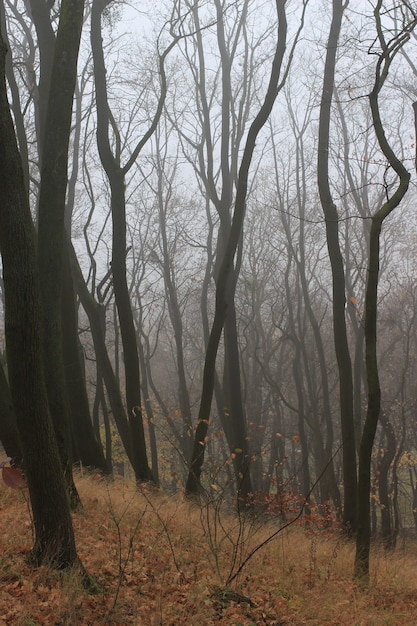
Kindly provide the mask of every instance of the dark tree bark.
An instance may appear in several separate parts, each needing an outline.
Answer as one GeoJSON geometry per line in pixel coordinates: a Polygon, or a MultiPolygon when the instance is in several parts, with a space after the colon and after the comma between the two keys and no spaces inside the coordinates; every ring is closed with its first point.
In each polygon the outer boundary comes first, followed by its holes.
{"type": "Polygon", "coordinates": [[[35,532],[35,541],[30,560],[37,565],[44,563],[60,568],[70,567],[78,562],[68,500],[58,450],[49,412],[43,366],[41,306],[39,273],[36,261],[35,234],[31,218],[21,161],[8,104],[4,77],[6,48],[0,38],[0,137],[0,247],[2,256],[6,305],[5,314],[6,342],[10,385],[20,434],[26,476],[29,489],[35,532]]]}
{"type": "MultiPolygon", "coordinates": [[[[240,260],[237,259],[230,268],[224,295],[226,313],[224,321],[224,348],[225,352],[224,365],[223,392],[224,408],[221,414],[225,432],[232,456],[239,498],[245,501],[253,491],[249,465],[250,455],[245,414],[242,397],[240,355],[239,351],[235,299],[236,284],[239,273],[240,260]]],[[[222,127],[220,152],[221,160],[222,189],[216,205],[220,220],[220,224],[216,256],[217,264],[220,265],[225,255],[231,232],[231,219],[230,210],[233,198],[233,188],[237,166],[238,152],[231,145],[233,101],[231,74],[233,59],[236,50],[235,46],[229,47],[226,41],[223,14],[223,7],[220,1],[216,0],[217,30],[217,37],[221,62],[222,111],[221,123],[222,127]]],[[[248,7],[248,1],[242,3],[241,19],[236,32],[240,33],[244,30],[248,7]]],[[[216,285],[219,278],[215,270],[216,285]]],[[[242,246],[239,240],[237,247],[242,246]]]]}
{"type": "MultiPolygon", "coordinates": [[[[80,359],[75,360],[71,352],[75,353],[78,337],[76,321],[72,316],[71,295],[73,291],[72,281],[70,273],[65,271],[65,264],[62,285],[62,297],[65,303],[62,307],[62,324],[63,354],[65,361],[65,369],[70,416],[70,425],[75,439],[79,438],[79,449],[83,463],[94,465],[105,472],[105,460],[102,452],[92,437],[91,419],[89,413],[88,407],[85,403],[86,392],[85,385],[80,372],[75,373],[80,359]]],[[[56,39],[52,24],[51,5],[45,2],[35,2],[31,0],[26,0],[26,6],[35,26],[40,59],[40,71],[38,88],[33,90],[33,99],[35,107],[35,119],[38,142],[39,164],[41,170],[42,155],[46,139],[47,117],[47,110],[51,87],[51,77],[53,66],[56,39]]],[[[78,169],[75,165],[70,178],[67,189],[68,204],[65,208],[66,229],[70,232],[70,223],[74,202],[74,193],[75,181],[78,169]]],[[[80,106],[77,106],[77,111],[73,141],[73,163],[78,165],[79,151],[79,139],[81,124],[81,117],[80,106]]],[[[63,246],[64,263],[68,265],[66,245],[63,246]]],[[[23,142],[19,138],[19,146],[23,142]]]]}
{"type": "MultiPolygon", "coordinates": [[[[237,176],[237,163],[247,120],[247,110],[251,92],[248,68],[249,46],[244,36],[249,0],[244,0],[236,10],[236,18],[232,37],[227,40],[222,2],[215,0],[217,42],[220,59],[221,90],[220,135],[220,163],[217,173],[214,166],[214,144],[211,117],[212,100],[208,93],[208,83],[206,72],[206,61],[198,6],[187,3],[192,13],[195,27],[195,51],[198,58],[198,70],[190,59],[199,100],[198,106],[201,125],[201,140],[197,148],[197,164],[193,165],[205,194],[217,211],[219,218],[219,229],[216,250],[216,262],[213,275],[217,281],[217,271],[223,257],[231,226],[231,213],[234,187],[237,176]],[[237,41],[244,40],[243,83],[241,106],[234,104],[232,85],[232,67],[237,49],[237,41]],[[219,183],[217,176],[221,177],[221,190],[217,190],[219,183]]],[[[228,292],[227,313],[224,326],[224,353],[223,386],[219,382],[216,372],[214,386],[219,415],[233,461],[236,480],[241,486],[241,495],[252,492],[250,471],[242,472],[242,459],[250,457],[245,413],[242,398],[239,349],[237,338],[236,317],[234,297],[235,283],[239,272],[236,268],[231,276],[228,292]]],[[[206,208],[210,232],[208,238],[210,248],[203,285],[201,303],[203,307],[207,305],[207,290],[213,270],[213,259],[211,244],[213,226],[208,206],[206,208]]],[[[209,333],[207,321],[207,309],[202,308],[205,343],[207,345],[209,333]]]]}
{"type": "Polygon", "coordinates": [[[0,362],[0,440],[6,453],[11,459],[13,464],[21,465],[22,458],[22,454],[13,401],[8,382],[2,365],[0,362]]]}
{"type": "Polygon", "coordinates": [[[51,79],[53,68],[55,45],[56,40],[53,28],[51,22],[51,9],[47,2],[36,0],[27,0],[26,5],[35,26],[39,51],[40,63],[40,73],[38,86],[34,95],[35,105],[35,120],[39,157],[39,166],[40,170],[42,166],[42,159],[47,122],[47,112],[51,83],[51,79]]]}
{"type": "Polygon", "coordinates": [[[8,40],[8,36],[6,24],[4,2],[0,3],[0,24],[3,40],[9,51],[6,57],[6,75],[11,97],[10,107],[13,114],[14,122],[20,155],[21,155],[23,171],[24,175],[25,187],[28,192],[29,189],[29,165],[28,146],[24,118],[20,104],[20,100],[19,89],[13,69],[13,61],[11,51],[11,47],[8,40]]]}
{"type": "Polygon", "coordinates": [[[318,185],[321,202],[325,218],[327,243],[332,272],[333,302],[333,324],[334,342],[339,374],[340,416],[343,447],[343,482],[344,488],[343,521],[347,532],[356,531],[356,490],[357,486],[355,434],[353,412],[353,383],[352,368],[347,336],[345,312],[346,302],[344,265],[339,240],[338,212],[331,193],[329,181],[329,162],[330,124],[336,57],[343,13],[347,3],[342,0],[333,0],[333,13],[331,27],[327,45],[319,123],[318,158],[318,185]]]}
{"type": "Polygon", "coordinates": [[[355,577],[366,581],[369,576],[370,534],[370,502],[372,450],[380,413],[381,395],[378,366],[377,349],[378,286],[380,263],[380,236],[383,222],[400,203],[408,190],[410,175],[401,160],[397,157],[387,139],[379,110],[379,97],[389,71],[393,59],[409,38],[409,34],[416,25],[416,18],[411,20],[406,29],[386,42],[381,22],[381,14],[382,0],[378,0],[374,12],[379,44],[381,48],[375,71],[375,82],[369,98],[374,130],[381,150],[398,179],[398,185],[395,191],[372,217],[371,225],[368,276],[365,300],[365,318],[366,366],[368,389],[368,407],[362,435],[359,454],[358,501],[358,525],[354,571],[355,577]]]}
{"type": "Polygon", "coordinates": [[[71,124],[73,99],[76,81],[78,55],[84,12],[84,0],[63,0],[60,12],[60,20],[56,39],[47,110],[47,123],[43,137],[41,179],[39,198],[38,242],[38,262],[41,279],[42,313],[44,364],[49,406],[54,425],[58,446],[71,500],[73,506],[77,506],[79,499],[73,480],[72,473],[70,410],[66,386],[62,344],[61,298],[62,294],[65,203],[67,186],[68,152],[71,124]]]}

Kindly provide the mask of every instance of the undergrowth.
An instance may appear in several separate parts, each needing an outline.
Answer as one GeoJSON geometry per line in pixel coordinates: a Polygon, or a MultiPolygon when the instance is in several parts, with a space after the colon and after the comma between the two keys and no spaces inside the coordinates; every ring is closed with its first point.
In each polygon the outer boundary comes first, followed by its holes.
{"type": "Polygon", "coordinates": [[[182,500],[181,496],[168,497],[157,491],[143,488],[139,491],[120,481],[108,482],[93,476],[77,478],[77,486],[83,502],[83,510],[73,516],[79,555],[85,567],[98,583],[99,593],[87,593],[75,573],[57,573],[46,568],[30,569],[25,560],[32,544],[32,527],[24,494],[0,486],[0,626],[84,626],[106,624],[115,626],[128,625],[155,626],[228,624],[237,626],[302,624],[331,625],[414,625],[417,621],[417,555],[403,543],[397,551],[388,553],[376,548],[372,552],[371,585],[366,589],[357,586],[352,579],[354,545],[332,528],[290,526],[277,533],[283,522],[273,516],[237,516],[216,500],[200,509],[182,500]],[[231,576],[253,552],[236,577],[230,582],[231,576]],[[255,549],[266,541],[260,550],[255,549]]]}

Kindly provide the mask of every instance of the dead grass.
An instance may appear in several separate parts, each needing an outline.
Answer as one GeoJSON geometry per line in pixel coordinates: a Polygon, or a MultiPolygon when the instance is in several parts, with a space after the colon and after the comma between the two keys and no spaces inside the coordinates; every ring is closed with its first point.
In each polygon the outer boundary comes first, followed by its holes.
{"type": "Polygon", "coordinates": [[[238,565],[248,552],[277,527],[260,519],[247,519],[243,527],[233,516],[224,512],[218,517],[184,503],[180,497],[168,498],[157,492],[138,493],[121,482],[108,483],[89,477],[79,477],[77,483],[85,509],[73,516],[79,554],[85,566],[101,588],[100,593],[92,594],[82,589],[77,576],[71,573],[59,574],[44,568],[33,570],[26,565],[25,558],[32,544],[31,523],[26,502],[22,494],[0,486],[0,626],[58,626],[131,625],[156,626],[228,624],[237,626],[270,625],[366,626],[397,625],[413,625],[417,623],[417,556],[413,549],[402,549],[389,554],[375,548],[372,559],[371,585],[365,590],[352,581],[354,546],[336,535],[327,535],[323,532],[307,533],[301,528],[292,527],[255,554],[243,570],[230,594],[223,593],[223,587],[233,564],[238,565]]]}

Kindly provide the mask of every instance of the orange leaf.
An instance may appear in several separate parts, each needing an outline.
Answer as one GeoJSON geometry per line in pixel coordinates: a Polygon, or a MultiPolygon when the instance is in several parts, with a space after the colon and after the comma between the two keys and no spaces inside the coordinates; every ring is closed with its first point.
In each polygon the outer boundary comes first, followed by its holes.
{"type": "Polygon", "coordinates": [[[17,469],[9,467],[2,467],[2,477],[6,485],[14,489],[17,489],[23,486],[25,482],[23,475],[17,469]]]}

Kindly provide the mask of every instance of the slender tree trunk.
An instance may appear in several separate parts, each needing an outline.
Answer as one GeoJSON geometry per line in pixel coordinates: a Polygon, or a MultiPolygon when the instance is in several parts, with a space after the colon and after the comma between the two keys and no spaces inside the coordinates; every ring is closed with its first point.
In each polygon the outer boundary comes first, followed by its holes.
{"type": "Polygon", "coordinates": [[[355,432],[353,414],[353,385],[352,368],[347,336],[345,312],[346,301],[345,292],[345,274],[339,239],[338,214],[331,193],[329,182],[329,144],[331,109],[335,71],[336,56],[343,14],[347,3],[342,0],[333,0],[333,15],[326,53],[322,97],[320,109],[318,153],[318,181],[321,203],[325,217],[327,245],[332,271],[333,301],[333,320],[334,342],[339,373],[340,415],[343,446],[343,476],[344,492],[343,521],[347,532],[354,532],[356,528],[356,490],[357,484],[355,432]]]}
{"type": "Polygon", "coordinates": [[[159,467],[157,449],[157,443],[154,419],[154,414],[151,402],[147,377],[147,371],[144,350],[138,338],[139,354],[142,377],[142,386],[144,397],[144,403],[147,419],[151,456],[151,465],[152,475],[157,486],[160,482],[159,477],[159,467]]]}
{"type": "Polygon", "coordinates": [[[377,354],[377,332],[378,286],[380,263],[380,236],[383,222],[400,203],[408,190],[410,175],[401,160],[397,158],[386,137],[379,110],[379,95],[387,77],[392,60],[408,39],[410,30],[417,24],[415,19],[408,25],[407,30],[390,39],[390,44],[386,44],[381,23],[381,13],[382,0],[378,0],[374,13],[378,36],[382,51],[377,61],[374,86],[369,96],[373,125],[381,150],[391,167],[397,175],[399,180],[396,190],[373,216],[371,224],[368,275],[365,300],[365,324],[366,366],[368,389],[368,407],[362,435],[359,454],[358,501],[358,526],[354,572],[356,578],[367,581],[369,577],[370,535],[370,509],[371,463],[373,445],[379,417],[381,400],[377,354]]]}
{"type": "MultiPolygon", "coordinates": [[[[166,200],[164,200],[164,192],[162,166],[158,157],[158,166],[159,170],[157,192],[159,211],[159,223],[163,258],[161,263],[168,306],[168,311],[173,330],[176,350],[176,364],[178,376],[178,393],[179,405],[182,421],[182,441],[181,445],[184,458],[188,460],[191,456],[193,427],[192,423],[191,406],[186,376],[183,342],[184,343],[182,315],[179,303],[174,270],[168,244],[166,219],[166,200]]],[[[157,134],[157,144],[160,153],[159,138],[157,134]]],[[[168,192],[168,203],[171,196],[168,192]]]]}
{"type": "Polygon", "coordinates": [[[136,333],[131,306],[126,274],[126,217],[125,178],[143,147],[154,132],[161,115],[166,95],[166,78],[164,68],[164,60],[176,42],[175,38],[160,57],[159,67],[161,82],[161,93],[153,120],[148,130],[133,151],[127,163],[122,167],[120,161],[121,144],[116,124],[111,112],[107,95],[107,82],[102,41],[101,18],[103,10],[109,5],[111,0],[93,0],[91,19],[91,43],[93,56],[97,119],[97,144],[101,162],[108,178],[111,191],[112,232],[112,270],[114,294],[117,308],[124,355],[125,379],[127,411],[132,442],[132,462],[137,481],[153,480],[148,462],[142,412],[140,382],[139,360],[136,333]],[[110,145],[109,130],[110,125],[116,137],[116,148],[114,154],[110,145]]]}
{"type": "Polygon", "coordinates": [[[223,410],[224,422],[229,421],[229,448],[232,454],[233,463],[240,502],[247,502],[253,491],[250,468],[250,458],[249,441],[247,435],[246,418],[244,410],[241,388],[241,372],[238,339],[236,313],[233,294],[234,287],[228,295],[227,313],[224,325],[225,351],[225,379],[227,383],[224,388],[224,397],[230,414],[225,416],[223,410]]]}

